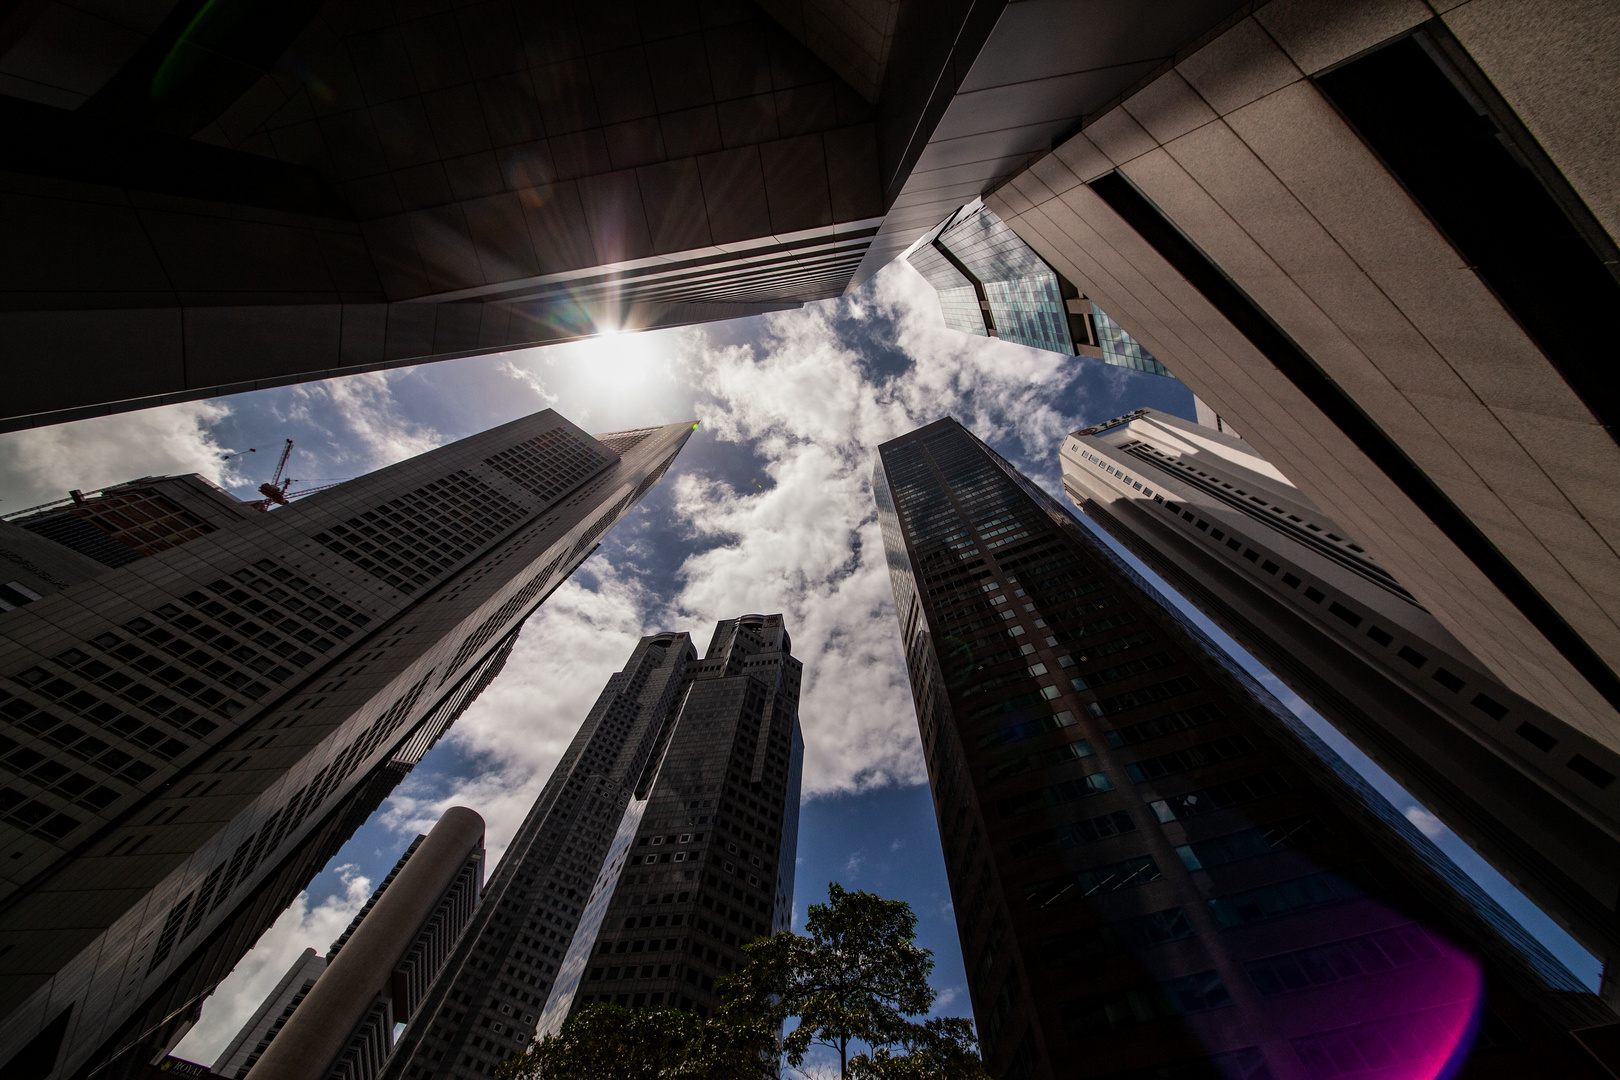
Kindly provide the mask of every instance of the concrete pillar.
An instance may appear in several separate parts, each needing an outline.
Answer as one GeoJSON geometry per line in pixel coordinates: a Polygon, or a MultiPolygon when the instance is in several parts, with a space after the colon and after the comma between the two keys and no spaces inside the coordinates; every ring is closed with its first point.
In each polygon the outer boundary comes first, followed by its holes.
{"type": "Polygon", "coordinates": [[[392,972],[472,852],[483,842],[484,822],[480,815],[464,806],[449,808],[369,913],[250,1072],[246,1080],[322,1080],[377,997],[389,986],[392,972]]]}

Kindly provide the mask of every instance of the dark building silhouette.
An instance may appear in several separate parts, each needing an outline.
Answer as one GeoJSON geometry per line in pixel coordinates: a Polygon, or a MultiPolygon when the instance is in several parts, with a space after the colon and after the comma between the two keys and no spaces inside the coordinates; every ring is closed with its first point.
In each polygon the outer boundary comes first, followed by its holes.
{"type": "Polygon", "coordinates": [[[555,1032],[574,1008],[591,1001],[707,1011],[719,1003],[713,980],[743,962],[740,944],[790,925],[802,741],[796,720],[800,670],[780,615],[750,615],[721,622],[701,660],[684,632],[643,637],[622,670],[611,677],[495,870],[474,923],[416,1020],[405,1032],[386,1075],[411,1079],[486,1077],[538,1035],[555,1032]]]}
{"type": "Polygon", "coordinates": [[[139,1069],[183,1035],[201,1001],[357,826],[498,671],[522,623],[664,474],[692,430],[686,423],[592,437],[549,410],[459,441],[275,510],[231,523],[118,568],[109,568],[24,529],[8,526],[0,548],[39,596],[0,614],[0,865],[0,1074],[28,1061],[42,1079],[139,1069]]]}
{"type": "Polygon", "coordinates": [[[1467,1077],[1602,1076],[1573,1033],[1614,1020],[1609,1011],[1327,747],[1049,497],[954,420],[944,419],[880,447],[874,484],[978,1029],[989,1068],[999,1078],[1440,1076],[1459,1064],[1467,1077]]]}
{"type": "Polygon", "coordinates": [[[858,285],[961,203],[1050,148],[1054,139],[1241,6],[1236,0],[1171,0],[1148,10],[1132,0],[1061,0],[1030,6],[995,0],[792,0],[579,4],[546,1],[400,9],[354,0],[208,7],[193,3],[107,8],[31,3],[9,7],[0,34],[0,116],[4,123],[5,306],[0,334],[10,366],[0,429],[592,334],[602,329],[681,325],[793,307],[858,285]]]}

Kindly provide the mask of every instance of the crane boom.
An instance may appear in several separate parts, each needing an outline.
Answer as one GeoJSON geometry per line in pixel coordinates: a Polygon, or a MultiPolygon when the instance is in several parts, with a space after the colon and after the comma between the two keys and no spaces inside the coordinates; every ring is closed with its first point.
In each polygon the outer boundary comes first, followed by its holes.
{"type": "Polygon", "coordinates": [[[282,476],[295,441],[289,438],[285,442],[285,446],[280,457],[270,484],[277,487],[281,487],[282,476]]]}

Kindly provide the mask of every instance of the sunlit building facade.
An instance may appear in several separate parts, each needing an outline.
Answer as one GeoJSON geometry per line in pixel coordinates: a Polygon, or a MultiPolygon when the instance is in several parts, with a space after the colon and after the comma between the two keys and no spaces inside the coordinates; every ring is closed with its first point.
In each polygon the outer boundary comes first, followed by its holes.
{"type": "Polygon", "coordinates": [[[40,1079],[138,1071],[185,1033],[200,1003],[343,841],[498,672],[522,623],[662,476],[691,432],[689,423],[592,437],[549,409],[404,461],[272,512],[252,515],[114,569],[83,556],[19,528],[7,527],[5,551],[18,533],[32,545],[10,562],[38,597],[0,613],[0,836],[6,855],[0,862],[0,1074],[25,1061],[40,1079]]]}
{"type": "Polygon", "coordinates": [[[1438,1077],[1461,1065],[1471,1077],[1600,1076],[1570,1032],[1612,1020],[1611,1013],[1300,722],[1046,494],[955,421],[945,418],[880,447],[874,485],[979,1036],[990,1072],[999,1078],[1229,1077],[1233,1078],[1438,1077]]]}

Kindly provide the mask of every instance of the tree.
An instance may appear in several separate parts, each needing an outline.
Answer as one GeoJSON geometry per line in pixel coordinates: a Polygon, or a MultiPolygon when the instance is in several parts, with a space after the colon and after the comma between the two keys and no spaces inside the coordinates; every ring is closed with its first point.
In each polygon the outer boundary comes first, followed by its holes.
{"type": "Polygon", "coordinates": [[[967,1021],[938,1019],[921,1024],[911,1019],[930,1010],[937,995],[927,981],[934,965],[931,952],[915,945],[916,919],[908,904],[861,891],[851,892],[832,882],[827,904],[810,906],[806,922],[807,937],[783,932],[744,947],[750,963],[721,985],[729,1003],[779,1029],[790,1016],[799,1024],[782,1043],[789,1064],[799,1068],[812,1043],[836,1050],[842,1079],[911,1080],[924,1077],[969,1080],[985,1077],[967,1021]],[[860,1043],[872,1049],[870,1054],[850,1054],[860,1043]]]}
{"type": "Polygon", "coordinates": [[[710,1018],[671,1009],[628,1010],[614,1005],[590,1005],[566,1020],[557,1035],[547,1036],[525,1053],[502,1063],[496,1074],[508,1080],[774,1080],[778,1049],[775,1029],[757,1017],[723,1008],[710,1018]]]}

